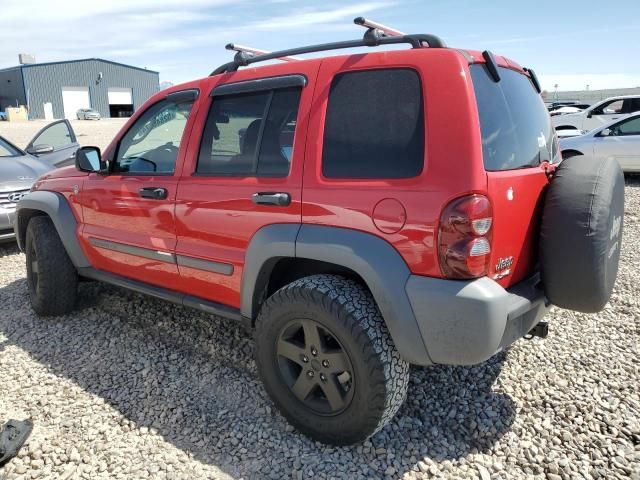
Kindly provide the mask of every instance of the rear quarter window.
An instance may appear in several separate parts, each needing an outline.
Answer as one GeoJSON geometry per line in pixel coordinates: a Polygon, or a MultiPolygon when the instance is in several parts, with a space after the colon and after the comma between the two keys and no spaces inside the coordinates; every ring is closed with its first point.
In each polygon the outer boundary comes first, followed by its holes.
{"type": "Polygon", "coordinates": [[[322,169],[324,177],[347,179],[386,179],[415,177],[422,172],[424,160],[424,125],[423,104],[420,80],[417,72],[411,69],[396,68],[348,72],[336,75],[332,82],[327,109],[323,148],[322,169]]]}
{"type": "Polygon", "coordinates": [[[552,127],[549,115],[541,97],[537,93],[528,77],[516,71],[501,67],[499,69],[501,80],[495,83],[488,74],[484,65],[477,64],[470,67],[479,115],[484,165],[486,171],[495,171],[534,167],[545,161],[552,162],[555,152],[555,133],[552,127]]]}

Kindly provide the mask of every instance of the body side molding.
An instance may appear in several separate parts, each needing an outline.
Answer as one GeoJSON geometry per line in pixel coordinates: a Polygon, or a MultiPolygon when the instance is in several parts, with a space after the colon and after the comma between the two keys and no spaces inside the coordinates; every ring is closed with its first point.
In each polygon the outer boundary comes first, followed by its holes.
{"type": "Polygon", "coordinates": [[[90,267],[90,263],[84,254],[76,234],[78,223],[65,197],[59,193],[48,191],[36,191],[30,193],[19,201],[16,211],[15,231],[20,249],[24,250],[25,239],[28,220],[35,211],[43,212],[50,217],[71,260],[76,268],[90,267]]]}
{"type": "Polygon", "coordinates": [[[176,259],[175,255],[169,252],[165,252],[121,243],[102,239],[94,237],[89,237],[89,242],[93,246],[99,248],[127,254],[167,263],[176,264],[176,259]]]}

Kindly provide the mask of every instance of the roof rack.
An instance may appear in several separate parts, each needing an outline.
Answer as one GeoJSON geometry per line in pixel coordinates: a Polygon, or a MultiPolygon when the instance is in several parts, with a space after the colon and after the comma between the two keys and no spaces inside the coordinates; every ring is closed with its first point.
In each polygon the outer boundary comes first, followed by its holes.
{"type": "MultiPolygon", "coordinates": [[[[254,56],[259,55],[270,54],[271,52],[264,50],[232,43],[229,43],[224,47],[228,50],[239,52],[237,53],[244,52],[254,56]]],[[[289,56],[284,56],[277,59],[287,62],[299,61],[300,58],[289,56]]]]}
{"type": "Polygon", "coordinates": [[[380,31],[384,36],[393,37],[398,36],[402,36],[407,35],[400,31],[371,20],[366,19],[363,17],[358,17],[354,19],[354,23],[369,29],[374,29],[380,31]]]}
{"type": "Polygon", "coordinates": [[[404,34],[399,31],[357,16],[353,23],[367,28],[362,40],[351,40],[306,46],[272,52],[260,53],[264,51],[245,47],[238,51],[239,45],[231,44],[227,45],[227,49],[237,51],[233,61],[224,64],[215,69],[210,76],[237,71],[240,66],[246,66],[255,63],[269,60],[291,58],[295,55],[341,49],[364,47],[374,47],[382,45],[399,44],[409,44],[414,48],[421,48],[426,45],[431,48],[446,48],[445,43],[437,36],[430,34],[404,34]]]}

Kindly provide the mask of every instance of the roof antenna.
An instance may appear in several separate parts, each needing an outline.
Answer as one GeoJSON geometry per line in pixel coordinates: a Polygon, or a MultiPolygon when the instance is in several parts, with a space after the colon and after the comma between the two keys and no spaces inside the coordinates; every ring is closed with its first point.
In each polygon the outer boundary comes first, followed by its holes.
{"type": "MultiPolygon", "coordinates": [[[[232,43],[228,43],[225,48],[229,50],[235,51],[242,55],[247,55],[251,57],[270,53],[272,53],[268,51],[259,49],[232,43]]],[[[284,56],[277,59],[287,62],[299,61],[301,58],[290,56],[284,56]]]]}

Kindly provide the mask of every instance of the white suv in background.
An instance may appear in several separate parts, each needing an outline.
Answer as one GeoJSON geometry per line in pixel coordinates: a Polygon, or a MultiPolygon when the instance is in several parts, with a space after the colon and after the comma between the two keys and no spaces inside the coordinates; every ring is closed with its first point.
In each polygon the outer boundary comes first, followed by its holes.
{"type": "Polygon", "coordinates": [[[632,113],[640,111],[640,95],[611,97],[599,102],[580,112],[554,116],[552,116],[552,123],[557,130],[569,130],[574,129],[588,131],[622,118],[632,113]]]}

